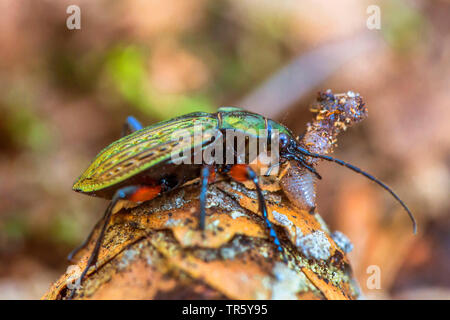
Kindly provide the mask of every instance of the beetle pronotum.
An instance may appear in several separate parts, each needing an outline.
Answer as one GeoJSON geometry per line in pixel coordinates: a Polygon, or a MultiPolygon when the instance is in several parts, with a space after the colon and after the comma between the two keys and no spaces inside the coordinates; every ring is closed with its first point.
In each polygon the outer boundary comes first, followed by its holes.
{"type": "MultiPolygon", "coordinates": [[[[274,131],[279,132],[279,162],[273,166],[289,165],[286,174],[280,177],[280,186],[292,203],[300,208],[315,212],[315,196],[314,183],[316,178],[320,178],[314,167],[319,159],[337,163],[365,176],[387,190],[405,209],[412,220],[414,232],[416,231],[416,222],[409,209],[389,187],[371,175],[350,164],[327,155],[331,151],[339,132],[352,124],[361,121],[368,113],[360,96],[351,92],[335,95],[329,90],[319,94],[318,102],[314,110],[317,114],[315,121],[309,125],[306,133],[301,137],[296,138],[288,128],[263,116],[232,107],[220,108],[217,113],[192,113],[144,128],[136,119],[129,117],[124,128],[125,136],[102,150],[75,183],[72,189],[86,194],[103,197],[111,200],[101,221],[103,225],[87,264],[79,279],[80,284],[90,267],[96,263],[101,244],[114,207],[120,199],[138,202],[147,201],[199,177],[201,186],[199,227],[202,231],[205,226],[207,185],[215,180],[216,173],[230,176],[233,180],[242,181],[250,180],[254,183],[258,197],[259,208],[264,218],[269,234],[285,261],[287,260],[278,237],[269,219],[264,197],[259,184],[259,177],[249,164],[255,159],[245,156],[245,163],[174,164],[171,153],[174,149],[179,148],[179,140],[175,139],[173,134],[180,129],[191,133],[195,126],[201,126],[202,130],[226,135],[228,130],[252,137],[270,140],[274,131]],[[265,136],[258,135],[258,132],[264,132],[265,136]]],[[[220,140],[211,140],[210,136],[185,146],[186,149],[205,149],[220,140]]],[[[89,242],[93,231],[87,239],[69,255],[69,260],[89,242]]],[[[232,149],[235,154],[238,150],[232,149]]],[[[75,293],[73,289],[71,298],[75,293]]]]}

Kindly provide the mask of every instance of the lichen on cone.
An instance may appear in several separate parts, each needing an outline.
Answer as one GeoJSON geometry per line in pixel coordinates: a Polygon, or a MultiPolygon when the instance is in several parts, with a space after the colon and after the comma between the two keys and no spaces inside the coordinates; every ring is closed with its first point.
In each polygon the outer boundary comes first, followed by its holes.
{"type": "MultiPolygon", "coordinates": [[[[194,183],[132,208],[122,207],[113,215],[102,244],[96,268],[92,266],[73,299],[356,299],[359,294],[358,286],[352,275],[351,267],[344,251],[333,240],[327,227],[318,214],[312,215],[293,206],[279,188],[277,178],[261,178],[262,186],[269,212],[269,219],[274,225],[288,259],[288,265],[284,262],[268,235],[262,215],[259,211],[256,193],[252,183],[239,183],[226,179],[210,185],[208,189],[206,227],[203,232],[198,229],[199,205],[199,185],[194,183]]],[[[42,299],[64,299],[72,292],[67,287],[85,266],[94,245],[95,235],[90,245],[78,254],[78,264],[59,278],[42,299]]]]}

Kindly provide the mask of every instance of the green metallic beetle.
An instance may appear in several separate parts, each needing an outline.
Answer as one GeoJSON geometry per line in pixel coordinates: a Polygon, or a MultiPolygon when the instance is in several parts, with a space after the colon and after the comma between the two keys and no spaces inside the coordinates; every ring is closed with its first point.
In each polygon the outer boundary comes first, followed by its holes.
{"type": "MultiPolygon", "coordinates": [[[[196,112],[143,128],[139,122],[132,117],[128,117],[124,130],[125,136],[111,144],[100,152],[74,184],[73,189],[80,193],[112,199],[104,214],[101,231],[89,260],[79,279],[80,284],[89,269],[96,262],[101,244],[114,207],[120,199],[138,202],[147,201],[199,177],[201,186],[199,228],[203,230],[205,225],[207,185],[214,181],[216,173],[229,176],[238,181],[250,180],[254,183],[258,197],[259,207],[262,213],[271,238],[286,262],[287,260],[278,237],[268,217],[266,204],[259,183],[258,175],[249,165],[255,157],[243,156],[244,162],[236,163],[236,159],[241,156],[236,148],[225,150],[234,153],[231,163],[225,161],[175,164],[172,154],[194,150],[204,151],[220,143],[224,143],[224,139],[216,139],[231,133],[268,141],[268,149],[276,147],[279,152],[279,160],[269,170],[288,161],[292,163],[290,179],[285,179],[281,186],[286,195],[301,207],[314,212],[315,204],[314,179],[321,178],[314,168],[314,159],[322,159],[337,163],[363,175],[380,185],[396,198],[412,219],[415,233],[416,223],[409,209],[390,188],[377,179],[356,167],[341,160],[313,151],[318,149],[308,147],[300,137],[296,138],[288,128],[264,116],[233,107],[222,107],[215,113],[196,112]],[[205,133],[202,138],[181,142],[177,133],[181,131],[194,136],[196,128],[200,128],[205,133]],[[271,140],[275,133],[278,140],[271,140]]],[[[347,102],[343,104],[336,102],[342,98],[327,92],[324,97],[328,99],[327,112],[330,116],[326,125],[335,126],[339,121],[347,123],[360,121],[367,113],[360,96],[347,96],[347,102]]],[[[87,239],[69,255],[69,260],[90,241],[93,231],[87,239]]],[[[195,152],[190,154],[194,157],[195,152]]]]}

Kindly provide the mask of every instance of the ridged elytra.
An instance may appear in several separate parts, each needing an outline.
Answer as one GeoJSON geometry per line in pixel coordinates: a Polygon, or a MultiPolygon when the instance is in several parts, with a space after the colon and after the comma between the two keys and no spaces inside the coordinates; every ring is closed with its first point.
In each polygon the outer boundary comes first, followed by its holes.
{"type": "MultiPolygon", "coordinates": [[[[316,163],[314,159],[321,159],[337,163],[365,176],[387,190],[403,207],[409,215],[413,223],[414,233],[416,229],[416,223],[410,211],[400,198],[385,184],[371,175],[350,164],[327,155],[314,152],[314,145],[295,137],[290,130],[281,124],[263,116],[234,107],[222,107],[215,113],[196,112],[143,128],[136,119],[129,117],[126,122],[124,132],[129,134],[114,142],[101,151],[74,184],[73,189],[82,193],[112,199],[104,214],[101,231],[89,260],[79,279],[80,284],[91,265],[95,264],[104,235],[114,207],[117,202],[124,199],[138,202],[150,200],[191,180],[200,177],[200,213],[199,226],[202,231],[205,226],[207,187],[216,172],[227,175],[238,181],[250,180],[254,183],[258,197],[258,203],[271,237],[286,264],[287,259],[277,235],[269,219],[266,205],[257,174],[248,164],[254,159],[247,158],[244,164],[185,164],[177,165],[173,163],[172,150],[203,150],[216,141],[210,138],[217,134],[226,135],[229,130],[254,138],[270,140],[271,134],[277,130],[279,134],[279,161],[276,166],[289,162],[296,174],[288,175],[280,185],[289,198],[308,206],[312,213],[315,209],[315,198],[303,201],[301,192],[296,195],[296,190],[305,190],[304,183],[300,184],[302,189],[298,189],[297,184],[290,176],[299,179],[306,174],[321,178],[314,168],[316,163]],[[204,133],[200,140],[194,139],[182,146],[175,133],[181,131],[194,136],[194,129],[200,127],[204,133]]],[[[321,126],[330,130],[328,139],[334,140],[340,129],[359,121],[368,113],[359,94],[350,93],[335,95],[328,91],[321,96],[323,100],[316,119],[320,119],[317,138],[321,138],[328,133],[319,131],[321,126]]],[[[69,255],[69,260],[89,242],[93,231],[85,241],[69,255]]],[[[312,134],[301,137],[305,138],[315,138],[312,134]]],[[[74,296],[76,289],[71,292],[70,299],[74,296]]]]}

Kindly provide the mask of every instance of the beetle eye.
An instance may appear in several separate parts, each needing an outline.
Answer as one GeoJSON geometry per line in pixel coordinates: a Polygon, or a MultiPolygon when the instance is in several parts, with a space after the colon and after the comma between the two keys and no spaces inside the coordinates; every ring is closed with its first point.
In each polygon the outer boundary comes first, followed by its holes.
{"type": "Polygon", "coordinates": [[[280,146],[283,148],[286,147],[289,141],[289,139],[286,134],[283,133],[279,135],[280,146]]]}

